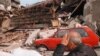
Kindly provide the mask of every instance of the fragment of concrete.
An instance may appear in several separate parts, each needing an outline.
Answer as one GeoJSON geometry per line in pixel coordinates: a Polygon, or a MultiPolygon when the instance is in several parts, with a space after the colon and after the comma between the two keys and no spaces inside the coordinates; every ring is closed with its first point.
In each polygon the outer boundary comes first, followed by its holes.
{"type": "Polygon", "coordinates": [[[54,34],[57,30],[58,29],[52,29],[48,30],[50,29],[46,30],[47,29],[43,30],[38,29],[36,30],[35,30],[28,34],[30,35],[28,36],[26,42],[25,40],[25,45],[32,45],[33,44],[35,39],[37,39],[37,37],[39,37],[43,39],[48,38],[54,34]]]}
{"type": "Polygon", "coordinates": [[[66,22],[70,25],[66,26],[69,28],[74,28],[82,25],[80,23],[78,19],[78,18],[73,19],[75,18],[70,18],[73,20],[66,22]]]}
{"type": "Polygon", "coordinates": [[[25,45],[29,45],[33,44],[33,42],[38,36],[39,31],[40,33],[40,29],[36,29],[38,30],[35,30],[28,34],[30,35],[28,36],[26,41],[25,44],[25,45]]]}
{"type": "Polygon", "coordinates": [[[5,11],[6,11],[6,9],[4,5],[2,4],[0,4],[0,10],[5,11]]]}
{"type": "Polygon", "coordinates": [[[59,22],[62,23],[66,23],[60,18],[58,18],[59,22]]]}
{"type": "Polygon", "coordinates": [[[7,9],[7,11],[11,11],[12,7],[10,6],[8,6],[7,9]]]}
{"type": "Polygon", "coordinates": [[[53,28],[54,27],[60,27],[61,25],[62,24],[58,21],[60,20],[51,20],[53,28]]]}
{"type": "Polygon", "coordinates": [[[9,17],[5,16],[3,21],[1,27],[2,32],[4,32],[8,30],[10,26],[11,22],[11,19],[9,17]]]}
{"type": "Polygon", "coordinates": [[[49,38],[49,37],[53,36],[53,34],[58,30],[56,29],[48,30],[47,28],[47,30],[43,30],[39,32],[39,37],[43,39],[49,38]]]}

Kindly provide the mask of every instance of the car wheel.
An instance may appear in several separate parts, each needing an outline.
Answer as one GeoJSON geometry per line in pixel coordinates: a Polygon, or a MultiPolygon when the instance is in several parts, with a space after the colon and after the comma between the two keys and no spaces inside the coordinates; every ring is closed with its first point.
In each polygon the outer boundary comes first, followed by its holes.
{"type": "Polygon", "coordinates": [[[38,47],[38,51],[47,51],[48,50],[46,46],[42,45],[38,47]]]}

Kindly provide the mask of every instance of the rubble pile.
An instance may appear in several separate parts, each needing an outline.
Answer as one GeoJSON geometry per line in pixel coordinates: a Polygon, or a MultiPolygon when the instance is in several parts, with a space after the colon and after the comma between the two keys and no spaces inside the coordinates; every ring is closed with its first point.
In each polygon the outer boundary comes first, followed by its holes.
{"type": "Polygon", "coordinates": [[[51,8],[51,3],[49,4],[44,1],[43,2],[34,4],[26,8],[22,9],[18,11],[20,14],[12,18],[12,23],[13,21],[12,25],[17,25],[15,26],[19,28],[17,29],[29,29],[38,28],[39,26],[43,27],[41,25],[45,26],[46,25],[50,25],[51,23],[51,19],[53,19],[53,17],[51,11],[49,10],[51,10],[50,6],[51,8]],[[20,27],[21,25],[22,27],[20,27]],[[25,26],[23,26],[23,25],[24,25],[25,26]]]}
{"type": "MultiPolygon", "coordinates": [[[[0,50],[3,50],[4,48],[4,50],[8,48],[9,50],[9,48],[7,47],[12,46],[13,43],[18,43],[18,41],[20,46],[20,42],[19,41],[25,42],[25,34],[27,33],[21,32],[8,32],[4,34],[0,34],[0,50]]],[[[8,51],[7,49],[6,51],[8,51]]],[[[15,44],[15,46],[16,46],[16,45],[15,44]]]]}
{"type": "Polygon", "coordinates": [[[50,7],[48,5],[50,4],[44,2],[36,4],[31,7],[30,7],[23,9],[19,10],[21,9],[17,10],[17,9],[13,11],[9,12],[8,10],[7,13],[3,13],[6,11],[1,11],[1,14],[0,15],[5,14],[1,17],[3,18],[0,18],[1,24],[0,32],[1,30],[0,35],[0,50],[2,51],[6,51],[10,52],[8,51],[14,48],[14,47],[18,45],[19,47],[20,43],[21,40],[22,43],[21,44],[25,42],[26,38],[26,34],[28,33],[21,30],[20,31],[16,31],[16,29],[32,29],[36,27],[36,26],[39,27],[35,24],[41,24],[42,23],[45,27],[45,24],[50,24],[50,22],[51,24],[50,19],[52,19],[52,15],[50,11],[50,7]],[[13,32],[9,30],[15,30],[13,32]],[[6,16],[6,19],[2,19],[5,17],[6,16]],[[7,14],[9,15],[5,15],[6,14],[7,14]],[[41,9],[43,10],[40,10],[41,9]],[[9,17],[10,16],[12,17],[9,17]],[[9,29],[10,28],[12,29],[9,29]]]}
{"type": "Polygon", "coordinates": [[[5,43],[9,42],[13,40],[20,39],[24,37],[25,34],[20,32],[7,32],[7,33],[0,35],[0,43],[5,43]],[[23,37],[21,37],[22,35],[23,37]]]}
{"type": "MultiPolygon", "coordinates": [[[[24,47],[22,46],[26,47],[23,45],[29,46],[33,44],[33,40],[36,40],[36,38],[43,39],[49,38],[51,36],[57,31],[57,28],[62,28],[67,29],[67,28],[80,27],[87,24],[88,25],[93,27],[91,28],[98,28],[94,26],[96,26],[96,23],[95,21],[94,23],[90,20],[92,20],[92,16],[90,13],[95,13],[90,11],[92,10],[90,10],[89,14],[87,13],[86,13],[88,8],[84,8],[85,9],[84,11],[86,15],[85,20],[84,20],[84,19],[83,15],[78,15],[72,18],[73,17],[68,18],[68,16],[65,16],[71,13],[69,11],[68,13],[64,11],[65,12],[58,12],[55,10],[59,10],[59,2],[56,2],[59,0],[46,0],[48,1],[44,1],[25,7],[27,8],[19,8],[21,9],[17,8],[16,10],[16,8],[11,11],[0,10],[0,51],[4,51],[0,53],[11,52],[11,50],[12,50],[19,47],[24,47]],[[60,27],[59,26],[55,28],[52,27],[52,21],[56,21],[54,23],[55,25],[57,21],[58,22],[60,26],[60,27]],[[42,29],[41,31],[41,28],[45,27],[49,28],[47,29],[42,29]],[[95,24],[95,25],[90,24],[92,23],[95,24]],[[84,21],[87,20],[85,21],[89,21],[87,22],[84,21]],[[91,16],[91,19],[88,18],[90,18],[91,16]],[[86,22],[84,23],[82,22],[86,22]],[[51,29],[52,28],[54,29],[51,29]],[[38,30],[35,30],[36,29],[38,30]]],[[[29,51],[31,50],[27,50],[19,48],[19,50],[17,49],[18,50],[17,53],[20,49],[23,53],[24,51],[32,53],[29,51]]],[[[85,7],[88,7],[89,6],[88,3],[85,6],[85,7]]],[[[10,53],[11,54],[7,53],[5,54],[9,55],[7,54],[14,56],[10,53]]],[[[67,4],[66,3],[64,4],[63,5],[63,6],[67,4]]],[[[72,6],[74,8],[77,6],[75,5],[74,7],[72,6]]],[[[83,6],[82,9],[83,9],[84,6],[83,5],[81,6],[83,6]]],[[[98,29],[93,30],[95,31],[98,29]]],[[[80,12],[81,11],[77,12],[80,13],[80,12]]],[[[19,2],[18,5],[19,7],[19,2]]],[[[34,52],[33,50],[32,52],[34,52]]]]}
{"type": "MultiPolygon", "coordinates": [[[[57,19],[55,13],[56,15],[55,10],[56,12],[56,7],[57,7],[59,6],[55,6],[59,4],[59,1],[58,4],[54,3],[58,1],[59,0],[52,1],[54,0],[49,1],[51,0],[46,0],[48,1],[43,1],[39,3],[37,3],[22,9],[18,9],[11,11],[7,11],[7,13],[5,13],[9,15],[4,15],[3,15],[2,19],[0,18],[1,23],[2,21],[0,28],[1,26],[0,32],[1,30],[0,39],[0,43],[1,47],[4,46],[11,46],[11,43],[16,42],[20,40],[21,40],[24,42],[25,40],[23,41],[23,39],[27,39],[26,38],[27,31],[23,32],[25,31],[21,31],[23,30],[30,29],[39,28],[47,26],[51,26],[51,21],[55,19],[57,19]],[[11,30],[14,30],[12,33],[11,30]],[[6,18],[3,17],[7,16],[6,17],[6,18]],[[15,31],[18,30],[20,31],[15,31]]],[[[29,32],[28,34],[30,35],[29,32]]],[[[2,12],[1,14],[3,14],[2,12]]]]}
{"type": "MultiPolygon", "coordinates": [[[[53,1],[47,0],[49,1],[45,1],[38,3],[34,4],[26,8],[17,10],[17,9],[13,11],[10,12],[8,11],[7,15],[8,13],[7,17],[6,15],[2,16],[4,17],[6,16],[6,17],[5,20],[2,18],[1,21],[2,19],[1,27],[0,31],[1,29],[0,40],[0,47],[1,49],[5,49],[4,45],[5,46],[9,49],[10,47],[8,46],[11,46],[12,48],[13,44],[11,43],[16,42],[17,43],[18,41],[18,44],[20,39],[22,42],[25,42],[27,36],[26,35],[28,31],[24,31],[26,32],[22,31],[22,30],[38,28],[46,26],[51,26],[51,20],[52,20],[56,18],[55,15],[55,11],[52,10],[54,9],[55,10],[53,2],[55,1],[53,1]],[[13,30],[13,32],[10,31],[13,30]],[[18,30],[20,31],[15,31],[18,30]],[[5,26],[6,25],[8,26],[5,26]]],[[[28,35],[30,35],[29,32],[28,35]]]]}

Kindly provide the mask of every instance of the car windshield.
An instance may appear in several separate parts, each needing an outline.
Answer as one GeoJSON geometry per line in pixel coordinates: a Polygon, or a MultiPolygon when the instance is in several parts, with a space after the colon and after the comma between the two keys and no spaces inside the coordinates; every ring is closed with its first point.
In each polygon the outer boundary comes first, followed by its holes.
{"type": "MultiPolygon", "coordinates": [[[[80,33],[81,37],[87,37],[88,36],[87,32],[84,31],[86,30],[79,28],[75,29],[72,29],[73,30],[79,33],[80,33]]],[[[63,37],[64,35],[64,34],[68,33],[69,30],[72,30],[70,29],[68,30],[58,30],[55,36],[59,38],[63,37]]]]}
{"type": "Polygon", "coordinates": [[[68,31],[69,30],[58,30],[55,36],[59,38],[59,37],[63,37],[68,31]]]}
{"type": "Polygon", "coordinates": [[[77,28],[79,29],[73,29],[77,32],[80,33],[81,37],[87,37],[88,36],[87,32],[83,29],[79,28],[81,29],[77,28]]]}

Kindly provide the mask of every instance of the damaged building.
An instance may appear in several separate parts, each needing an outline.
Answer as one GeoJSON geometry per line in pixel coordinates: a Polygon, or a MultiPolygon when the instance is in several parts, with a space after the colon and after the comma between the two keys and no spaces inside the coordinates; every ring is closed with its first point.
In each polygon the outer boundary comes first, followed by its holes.
{"type": "MultiPolygon", "coordinates": [[[[88,23],[87,23],[90,28],[92,28],[91,26],[92,24],[93,25],[93,29],[94,29],[94,24],[91,23],[93,23],[93,21],[95,21],[97,22],[98,28],[99,29],[100,29],[99,26],[100,25],[99,22],[100,22],[99,20],[100,16],[98,15],[100,15],[98,11],[100,10],[98,9],[97,9],[99,5],[100,0],[99,2],[99,0],[91,2],[90,0],[85,1],[81,3],[77,0],[78,2],[74,4],[74,2],[71,6],[70,4],[71,7],[70,8],[65,6],[67,2],[65,1],[63,1],[64,4],[62,5],[61,3],[63,2],[60,0],[50,0],[44,1],[31,5],[28,7],[21,9],[18,8],[20,8],[20,0],[0,0],[0,4],[2,4],[6,7],[4,8],[8,8],[10,6],[12,8],[13,16],[9,18],[11,19],[7,21],[11,22],[10,26],[12,27],[11,32],[10,31],[10,30],[5,33],[4,31],[5,34],[1,35],[3,34],[0,35],[1,39],[0,37],[0,43],[1,45],[5,43],[8,45],[8,43],[10,43],[9,46],[12,42],[13,44],[13,41],[17,41],[18,42],[19,40],[26,39],[23,37],[26,37],[26,33],[28,32],[22,31],[24,28],[24,30],[29,29],[40,28],[38,29],[45,27],[45,26],[48,27],[52,27],[52,20],[58,20],[58,18],[59,14],[62,13],[62,14],[66,12],[66,13],[75,12],[70,16],[75,18],[78,15],[86,16],[82,19],[86,18],[85,19],[86,22],[91,17],[93,18],[90,20],[94,20],[92,21],[90,22],[90,24],[88,23]],[[87,5],[86,2],[88,3],[88,1],[90,5],[87,5]],[[22,30],[20,31],[16,31],[18,30],[20,29],[22,30]],[[79,6],[79,2],[80,4],[80,5],[79,7],[78,4],[79,6]],[[17,9],[18,9],[20,10],[14,10],[17,9]],[[77,9],[77,5],[78,7],[77,9]],[[67,9],[69,10],[66,10],[67,9]],[[3,37],[5,38],[2,38],[3,37]]],[[[0,19],[1,22],[3,20],[1,19],[0,19]]],[[[8,25],[6,24],[8,23],[4,24],[4,25],[8,25]]],[[[60,23],[58,21],[56,22],[60,23]]]]}
{"type": "MultiPolygon", "coordinates": [[[[47,26],[51,27],[52,25],[52,20],[59,20],[57,19],[59,14],[62,13],[63,13],[63,11],[68,12],[68,13],[73,11],[74,10],[76,6],[71,5],[73,6],[69,9],[71,11],[68,11],[70,12],[66,11],[66,6],[62,8],[61,7],[61,2],[63,1],[59,0],[61,1],[56,0],[52,1],[54,0],[47,0],[49,1],[44,1],[31,5],[28,7],[26,7],[26,8],[19,11],[20,14],[17,16],[13,17],[12,22],[13,20],[13,26],[14,24],[17,28],[22,29],[30,29],[42,27],[47,26]],[[23,27],[18,27],[21,26],[24,25],[23,27]]],[[[80,7],[79,7],[77,11],[75,11],[75,13],[71,16],[74,17],[77,15],[83,15],[83,9],[85,2],[83,2],[80,7]],[[76,12],[79,11],[81,12],[76,12]]],[[[78,4],[80,1],[77,1],[78,4]]]]}
{"type": "Polygon", "coordinates": [[[20,29],[31,29],[41,27],[48,26],[49,25],[50,27],[51,23],[51,19],[53,19],[53,17],[51,11],[50,11],[52,6],[52,2],[44,1],[43,2],[37,3],[30,6],[26,8],[19,11],[21,13],[17,16],[13,17],[12,21],[14,22],[13,25],[14,25],[20,29]],[[22,27],[20,27],[21,25],[22,27]],[[24,25],[25,26],[23,26],[23,25],[24,25]]]}
{"type": "MultiPolygon", "coordinates": [[[[23,29],[29,29],[38,28],[46,26],[52,27],[53,22],[51,22],[57,20],[58,20],[58,16],[59,14],[64,12],[64,11],[68,13],[73,11],[74,10],[76,6],[72,5],[70,6],[69,10],[65,10],[67,9],[65,5],[62,9],[61,6],[62,8],[61,4],[62,2],[65,3],[66,6],[66,1],[58,0],[60,1],[56,0],[46,0],[48,1],[44,1],[31,5],[30,6],[20,10],[14,11],[13,12],[17,15],[14,15],[11,20],[12,21],[11,24],[14,28],[23,29]],[[23,27],[20,27],[21,26],[23,27]]],[[[18,0],[9,0],[9,3],[12,7],[12,11],[13,9],[14,7],[14,9],[19,8],[20,4],[20,1],[18,0]]],[[[86,2],[82,3],[80,7],[79,6],[78,10],[73,13],[72,17],[75,17],[77,15],[83,15],[83,8],[85,3],[86,2]],[[79,11],[81,12],[76,12],[79,11]]],[[[75,4],[77,4],[81,1],[76,1],[77,3],[75,4]]],[[[57,22],[57,24],[60,25],[58,21],[57,22]]]]}

